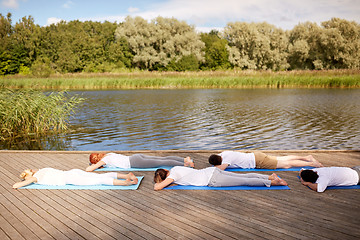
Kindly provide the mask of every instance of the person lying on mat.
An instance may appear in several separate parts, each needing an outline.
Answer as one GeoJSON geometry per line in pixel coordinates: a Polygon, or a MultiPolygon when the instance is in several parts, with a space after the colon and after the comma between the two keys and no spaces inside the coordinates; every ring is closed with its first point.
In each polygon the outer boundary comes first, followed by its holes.
{"type": "Polygon", "coordinates": [[[202,169],[196,169],[178,166],[177,166],[169,170],[161,169],[155,170],[154,180],[155,184],[154,186],[154,190],[160,190],[173,183],[181,185],[206,186],[214,187],[237,186],[264,186],[269,187],[273,185],[280,185],[285,186],[288,184],[282,179],[281,179],[274,173],[271,175],[266,175],[253,173],[241,174],[231,172],[227,172],[216,167],[210,167],[202,169]]]}
{"type": "Polygon", "coordinates": [[[346,167],[327,167],[317,168],[309,170],[304,169],[300,170],[299,174],[300,178],[302,184],[309,187],[311,189],[318,192],[324,192],[328,186],[345,186],[360,185],[360,165],[352,168],[346,167]]]}
{"type": "Polygon", "coordinates": [[[34,183],[45,185],[53,185],[62,186],[67,184],[78,185],[121,185],[125,186],[137,184],[138,180],[133,173],[123,174],[113,172],[101,174],[85,172],[85,171],[78,169],[73,169],[68,171],[64,171],[52,168],[43,168],[38,170],[34,169],[26,169],[21,173],[20,177],[23,181],[15,183],[12,187],[16,189],[34,183]],[[120,179],[124,179],[126,180],[118,180],[120,179]]]}
{"type": "Polygon", "coordinates": [[[89,158],[90,158],[90,166],[86,168],[86,171],[90,172],[95,170],[106,165],[107,167],[122,168],[126,169],[131,168],[148,168],[166,166],[179,166],[194,167],[194,162],[188,157],[184,158],[177,156],[168,156],[164,157],[154,156],[150,156],[142,154],[135,154],[131,156],[127,156],[122,154],[110,153],[92,153],[89,158]]]}
{"type": "Polygon", "coordinates": [[[273,169],[280,168],[303,167],[307,166],[316,167],[322,167],[323,165],[317,161],[314,157],[310,155],[306,156],[298,156],[294,155],[282,156],[271,156],[266,154],[259,151],[250,152],[225,151],[219,154],[214,154],[209,157],[209,163],[221,169],[232,168],[245,168],[247,169],[254,168],[273,169]]]}

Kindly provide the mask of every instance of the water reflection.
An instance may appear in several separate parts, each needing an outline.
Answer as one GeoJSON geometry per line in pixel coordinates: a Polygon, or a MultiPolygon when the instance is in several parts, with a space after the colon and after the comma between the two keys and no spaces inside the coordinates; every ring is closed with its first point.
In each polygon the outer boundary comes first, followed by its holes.
{"type": "Polygon", "coordinates": [[[42,136],[29,135],[27,136],[19,137],[12,139],[8,139],[5,141],[0,141],[0,149],[15,150],[73,150],[71,143],[71,139],[64,134],[50,134],[52,135],[42,136]]]}
{"type": "Polygon", "coordinates": [[[202,90],[194,89],[190,90],[135,90],[113,91],[90,91],[81,93],[88,99],[78,111],[75,119],[71,121],[74,132],[70,136],[73,149],[80,150],[94,150],[189,149],[358,149],[359,145],[360,117],[360,90],[320,89],[221,89],[202,90]]]}
{"type": "Polygon", "coordinates": [[[210,149],[359,149],[360,143],[360,89],[200,89],[191,89],[189,90],[133,90],[111,91],[92,91],[72,92],[81,95],[87,99],[77,111],[75,118],[71,120],[71,132],[63,135],[48,136],[38,139],[30,138],[9,142],[0,142],[0,149],[79,150],[125,150],[210,149]]]}

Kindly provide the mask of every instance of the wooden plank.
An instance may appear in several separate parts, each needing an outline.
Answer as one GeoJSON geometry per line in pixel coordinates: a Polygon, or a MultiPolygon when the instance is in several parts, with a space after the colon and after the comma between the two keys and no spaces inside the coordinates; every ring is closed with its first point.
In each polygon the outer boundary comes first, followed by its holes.
{"type": "MultiPolygon", "coordinates": [[[[1,229],[1,226],[0,229],[0,239],[5,240],[10,240],[9,236],[1,229]]],[[[2,222],[0,222],[0,225],[2,225],[2,222]]]]}
{"type": "MultiPolygon", "coordinates": [[[[147,236],[147,238],[156,238],[162,235],[161,232],[157,231],[153,228],[146,228],[142,222],[145,218],[141,215],[137,216],[136,209],[131,209],[127,211],[123,206],[118,206],[117,204],[118,202],[116,197],[112,199],[107,199],[107,191],[102,191],[102,194],[100,195],[89,193],[88,195],[85,191],[81,191],[77,196],[74,196],[73,201],[79,201],[77,202],[85,201],[89,204],[93,206],[95,210],[101,212],[101,216],[111,219],[117,218],[117,221],[112,224],[114,224],[114,228],[118,229],[125,228],[121,231],[130,235],[130,233],[135,235],[134,237],[138,238],[141,236],[147,236]],[[123,214],[124,211],[127,214],[123,214]],[[126,228],[123,227],[126,226],[126,228]]],[[[133,190],[127,191],[123,190],[121,191],[114,191],[117,195],[126,194],[133,192],[133,190]]]]}
{"type": "MultiPolygon", "coordinates": [[[[14,199],[15,193],[14,196],[9,195],[5,195],[5,197],[9,196],[10,197],[9,201],[15,202],[19,205],[26,205],[36,214],[32,214],[36,220],[33,220],[38,223],[42,221],[42,227],[54,237],[58,237],[69,238],[73,237],[74,238],[80,237],[68,228],[63,228],[63,223],[59,221],[50,214],[35,202],[26,195],[22,193],[24,191],[14,190],[10,189],[18,194],[14,199]],[[61,230],[65,230],[62,233],[58,228],[59,226],[61,230]]],[[[9,180],[3,173],[2,176],[3,183],[8,183],[9,186],[12,186],[9,180]]],[[[31,212],[28,211],[30,215],[31,212]]],[[[0,169],[1,171],[1,166],[0,169]]]]}
{"type": "MultiPolygon", "coordinates": [[[[253,234],[258,235],[258,231],[254,229],[257,225],[246,222],[242,223],[244,228],[237,229],[240,223],[238,220],[241,216],[231,219],[231,216],[224,214],[223,209],[221,204],[214,208],[214,206],[203,206],[203,203],[196,202],[196,198],[189,196],[189,200],[184,201],[183,197],[184,193],[179,196],[173,193],[169,194],[162,194],[151,192],[153,193],[146,193],[146,197],[152,199],[146,202],[157,202],[159,206],[165,206],[169,205],[173,206],[173,211],[171,215],[176,215],[177,212],[185,213],[186,211],[187,215],[181,215],[186,218],[191,225],[194,219],[197,219],[196,223],[201,223],[201,225],[210,226],[216,226],[216,230],[224,233],[230,237],[242,237],[247,238],[253,235],[253,234]]],[[[200,191],[196,191],[193,195],[198,195],[200,191]]],[[[143,192],[138,194],[144,194],[143,192]]],[[[204,228],[201,229],[205,230],[204,228]]]]}
{"type": "Polygon", "coordinates": [[[6,199],[4,194],[0,195],[0,200],[4,206],[8,209],[13,213],[19,216],[21,216],[21,224],[29,228],[41,239],[49,238],[51,237],[48,232],[44,231],[45,230],[34,221],[34,219],[39,219],[34,217],[33,216],[34,212],[28,207],[24,205],[11,195],[9,194],[6,199]]]}
{"type": "MultiPolygon", "coordinates": [[[[193,231],[189,226],[193,226],[193,219],[185,221],[175,221],[177,217],[172,218],[166,210],[160,211],[154,207],[154,202],[150,202],[145,198],[141,196],[135,195],[130,198],[142,199],[144,201],[140,202],[136,201],[132,201],[125,197],[129,195],[121,195],[121,202],[131,202],[129,208],[136,209],[146,215],[148,219],[146,223],[152,225],[152,221],[158,221],[158,225],[155,227],[160,231],[162,231],[171,237],[175,237],[182,233],[184,237],[187,237],[191,239],[201,237],[209,237],[208,234],[204,234],[203,232],[198,229],[193,231]],[[171,223],[168,221],[171,220],[171,223]],[[183,231],[186,229],[186,232],[183,231]],[[159,221],[160,217],[161,221],[159,221]]],[[[185,215],[185,213],[181,211],[181,215],[185,215]]],[[[222,236],[226,239],[228,236],[222,236]]]]}
{"type": "Polygon", "coordinates": [[[11,226],[18,232],[22,235],[21,236],[27,239],[39,239],[39,237],[35,235],[35,233],[30,230],[27,226],[23,224],[22,220],[22,216],[24,215],[21,214],[17,216],[13,214],[9,208],[4,206],[4,201],[5,203],[3,196],[0,196],[0,208],[1,216],[8,221],[11,226]]]}
{"type": "Polygon", "coordinates": [[[1,213],[0,218],[0,223],[1,223],[0,227],[3,232],[9,237],[7,238],[14,239],[26,239],[9,223],[2,215],[1,213]]]}

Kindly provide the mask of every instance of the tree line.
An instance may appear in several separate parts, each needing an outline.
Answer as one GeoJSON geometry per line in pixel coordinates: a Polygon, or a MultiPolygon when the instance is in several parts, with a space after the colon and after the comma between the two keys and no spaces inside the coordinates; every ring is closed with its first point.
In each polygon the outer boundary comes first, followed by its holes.
{"type": "Polygon", "coordinates": [[[331,69],[360,69],[360,26],[357,22],[336,18],[322,22],[320,26],[310,22],[300,23],[291,30],[285,31],[265,22],[259,23],[231,22],[227,24],[223,31],[219,32],[214,30],[209,33],[198,33],[193,26],[173,18],[158,17],[150,21],[144,19],[140,17],[128,17],[120,23],[86,21],[82,22],[77,20],[68,22],[62,21],[56,24],[41,27],[34,23],[32,16],[24,17],[13,25],[10,12],[6,16],[0,15],[0,75],[17,74],[31,74],[37,76],[48,76],[52,73],[99,72],[117,72],[126,69],[136,69],[154,71],[185,71],[230,69],[235,68],[239,69],[270,70],[276,71],[302,69],[310,70],[331,69]]]}

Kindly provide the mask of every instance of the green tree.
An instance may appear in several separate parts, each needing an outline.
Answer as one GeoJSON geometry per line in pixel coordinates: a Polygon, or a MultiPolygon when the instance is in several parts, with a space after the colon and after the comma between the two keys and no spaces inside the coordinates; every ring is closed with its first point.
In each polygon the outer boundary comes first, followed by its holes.
{"type": "Polygon", "coordinates": [[[180,60],[176,61],[174,60],[170,62],[167,66],[166,70],[175,71],[194,71],[199,70],[199,62],[195,55],[186,55],[188,56],[183,56],[180,60]]]}
{"type": "Polygon", "coordinates": [[[50,60],[46,57],[38,57],[34,62],[32,65],[30,70],[31,70],[32,75],[39,77],[48,77],[51,75],[52,71],[50,60]]]}
{"type": "Polygon", "coordinates": [[[320,37],[324,56],[324,64],[326,68],[330,68],[345,69],[343,68],[351,69],[360,68],[360,25],[354,21],[348,21],[343,19],[335,18],[330,19],[332,20],[326,21],[321,23],[323,29],[322,33],[320,37]]]}
{"type": "Polygon", "coordinates": [[[345,68],[360,68],[360,25],[355,22],[336,18],[332,18],[331,20],[323,22],[320,27],[315,23],[306,22],[306,23],[299,24],[290,31],[289,42],[289,62],[292,69],[329,69],[336,68],[340,69],[345,68]]]}
{"type": "Polygon", "coordinates": [[[201,40],[205,43],[205,50],[204,48],[205,56],[205,61],[202,65],[202,69],[209,69],[213,70],[220,69],[226,69],[230,67],[231,65],[229,61],[229,54],[226,48],[226,47],[228,43],[226,39],[222,39],[219,35],[219,31],[212,31],[209,33],[203,33],[199,36],[201,36],[201,40]]]}
{"type": "Polygon", "coordinates": [[[23,17],[20,21],[13,26],[11,24],[11,15],[9,12],[6,18],[0,14],[0,56],[0,74],[11,74],[18,73],[21,66],[30,67],[31,63],[36,59],[36,52],[38,40],[38,34],[40,27],[34,24],[34,20],[31,16],[27,17],[23,17]]]}
{"type": "Polygon", "coordinates": [[[11,23],[12,22],[11,17],[11,13],[8,13],[6,17],[1,14],[0,15],[0,75],[10,74],[11,73],[15,73],[16,71],[12,65],[13,59],[10,49],[11,43],[11,37],[13,30],[11,23]]]}
{"type": "Polygon", "coordinates": [[[133,55],[133,65],[142,69],[148,69],[153,70],[165,68],[171,61],[177,62],[184,57],[192,55],[195,56],[198,61],[204,61],[202,49],[204,45],[195,31],[194,27],[189,25],[182,21],[179,21],[173,18],[165,18],[159,17],[153,20],[149,23],[141,17],[134,17],[136,18],[127,17],[125,21],[116,29],[115,33],[116,39],[126,39],[129,45],[133,55]]]}
{"type": "Polygon", "coordinates": [[[318,70],[319,69],[323,68],[322,62],[324,61],[323,56],[321,38],[321,29],[316,23],[307,22],[296,25],[290,32],[289,37],[289,62],[291,66],[291,69],[315,69],[315,65],[318,70]]]}
{"type": "Polygon", "coordinates": [[[274,26],[267,23],[254,23],[237,22],[233,23],[228,23],[224,30],[224,38],[228,40],[229,44],[228,48],[229,54],[229,60],[233,65],[242,69],[263,69],[280,70],[288,68],[287,57],[287,45],[288,39],[286,33],[282,30],[274,26]]]}
{"type": "Polygon", "coordinates": [[[12,23],[11,16],[12,16],[11,13],[8,13],[6,17],[1,14],[0,15],[0,51],[2,52],[6,50],[11,42],[11,40],[10,38],[12,34],[13,30],[11,23],[12,23]]]}
{"type": "Polygon", "coordinates": [[[110,43],[108,50],[108,54],[107,58],[109,62],[113,63],[118,66],[123,67],[130,68],[132,67],[132,63],[133,55],[130,49],[130,48],[129,44],[125,38],[119,38],[121,39],[117,39],[110,43]]]}

